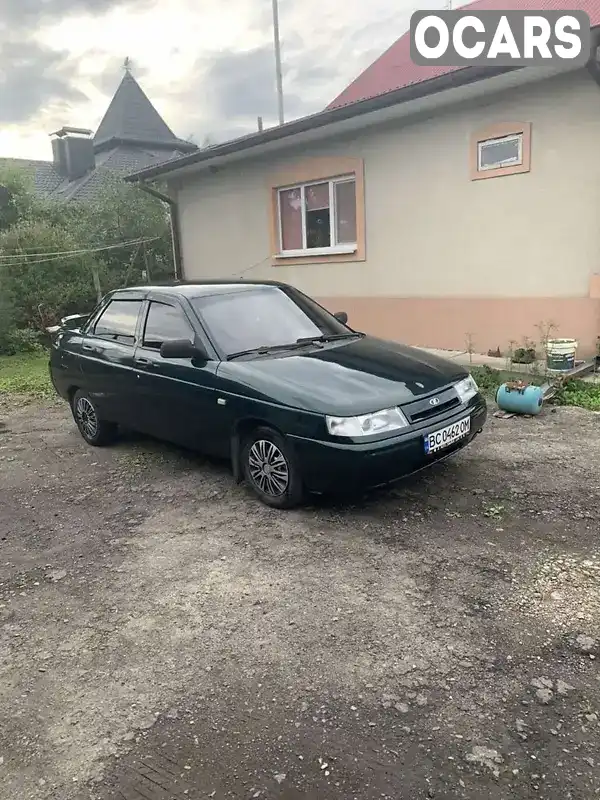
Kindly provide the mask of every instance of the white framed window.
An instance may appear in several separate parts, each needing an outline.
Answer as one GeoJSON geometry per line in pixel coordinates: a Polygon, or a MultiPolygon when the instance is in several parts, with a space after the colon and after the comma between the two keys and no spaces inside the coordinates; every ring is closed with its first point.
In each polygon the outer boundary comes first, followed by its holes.
{"type": "Polygon", "coordinates": [[[330,179],[284,187],[277,190],[277,208],[279,239],[279,250],[278,257],[295,257],[309,255],[325,255],[354,253],[357,249],[357,224],[356,179],[353,174],[330,179]]]}
{"type": "Polygon", "coordinates": [[[497,138],[484,140],[477,143],[477,167],[478,171],[494,170],[516,165],[523,164],[523,133],[517,133],[497,138]]]}

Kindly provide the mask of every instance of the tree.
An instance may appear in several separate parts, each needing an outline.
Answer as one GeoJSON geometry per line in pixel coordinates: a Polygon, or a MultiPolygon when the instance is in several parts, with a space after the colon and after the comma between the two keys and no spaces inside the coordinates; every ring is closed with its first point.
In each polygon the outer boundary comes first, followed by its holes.
{"type": "Polygon", "coordinates": [[[11,335],[14,328],[13,306],[8,294],[7,287],[5,286],[6,282],[3,278],[2,271],[0,268],[0,353],[5,352],[9,352],[13,349],[12,346],[11,335]]]}
{"type": "Polygon", "coordinates": [[[0,351],[9,349],[7,343],[12,329],[43,329],[67,314],[88,311],[97,303],[98,293],[144,281],[162,281],[173,277],[172,250],[168,212],[163,202],[128,184],[112,172],[101,173],[102,187],[93,201],[68,203],[41,199],[36,196],[27,175],[16,170],[0,171],[0,184],[7,188],[8,200],[0,209],[0,351]]]}
{"type": "Polygon", "coordinates": [[[169,216],[167,208],[160,200],[125,182],[113,173],[108,173],[103,179],[103,186],[93,203],[82,205],[77,226],[79,239],[90,249],[104,248],[96,253],[107,288],[115,288],[143,280],[144,272],[148,281],[163,281],[172,278],[174,273],[169,216]],[[119,248],[114,245],[136,242],[119,248]]]}
{"type": "Polygon", "coordinates": [[[5,230],[19,220],[31,217],[35,212],[37,204],[33,188],[33,181],[24,171],[13,168],[0,168],[0,184],[6,191],[2,193],[0,205],[0,231],[5,230]]]}
{"type": "Polygon", "coordinates": [[[73,207],[62,203],[41,198],[36,193],[34,187],[33,176],[25,170],[18,167],[9,166],[0,168],[0,185],[7,190],[4,202],[0,202],[0,233],[10,227],[26,220],[43,219],[57,224],[68,221],[73,213],[73,207]]]}
{"type": "Polygon", "coordinates": [[[43,331],[47,325],[54,324],[65,314],[77,312],[82,304],[89,308],[95,304],[89,255],[63,255],[80,249],[74,234],[65,227],[56,225],[46,220],[26,220],[4,232],[0,238],[3,255],[1,274],[6,296],[11,306],[13,322],[17,328],[33,328],[43,331]]]}

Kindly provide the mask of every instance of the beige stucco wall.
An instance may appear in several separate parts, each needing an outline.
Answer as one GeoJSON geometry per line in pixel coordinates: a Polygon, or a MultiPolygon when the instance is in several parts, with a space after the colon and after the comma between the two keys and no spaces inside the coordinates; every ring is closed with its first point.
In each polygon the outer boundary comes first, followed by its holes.
{"type": "Polygon", "coordinates": [[[193,178],[178,186],[185,278],[224,277],[270,278],[289,282],[317,298],[358,298],[589,298],[590,275],[600,270],[600,89],[584,70],[523,87],[423,119],[388,124],[301,150],[292,148],[278,157],[245,162],[193,178]],[[268,177],[271,172],[306,158],[343,155],[365,159],[366,261],[354,263],[271,266],[268,177]],[[469,180],[469,141],[474,132],[491,124],[517,121],[532,123],[531,172],[478,181],[469,180]]]}

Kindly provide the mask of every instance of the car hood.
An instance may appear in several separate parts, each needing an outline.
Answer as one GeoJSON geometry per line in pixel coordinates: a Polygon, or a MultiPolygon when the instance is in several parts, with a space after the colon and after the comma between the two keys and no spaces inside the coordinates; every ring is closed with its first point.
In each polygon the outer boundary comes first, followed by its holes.
{"type": "Polygon", "coordinates": [[[405,404],[463,378],[468,374],[464,367],[415,348],[366,336],[361,339],[328,344],[323,349],[303,351],[246,361],[224,362],[219,369],[219,377],[245,387],[249,396],[317,413],[348,416],[379,410],[388,407],[405,404]]]}

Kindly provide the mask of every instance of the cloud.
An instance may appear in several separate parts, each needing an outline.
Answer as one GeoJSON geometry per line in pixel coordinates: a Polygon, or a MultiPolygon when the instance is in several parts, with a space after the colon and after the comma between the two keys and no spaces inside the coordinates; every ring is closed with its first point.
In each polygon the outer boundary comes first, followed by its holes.
{"type": "MultiPolygon", "coordinates": [[[[93,85],[108,98],[112,98],[124,74],[124,58],[114,57],[104,58],[98,57],[96,61],[103,63],[103,67],[91,78],[93,85]]],[[[149,68],[143,65],[140,65],[130,58],[130,68],[138,81],[143,83],[149,72],[149,68]]]]}
{"type": "Polygon", "coordinates": [[[7,41],[0,47],[0,123],[7,124],[23,123],[33,117],[41,108],[80,102],[86,99],[84,95],[72,85],[76,72],[76,66],[69,61],[68,54],[54,51],[33,41],[7,41]]]}
{"type": "MultiPolygon", "coordinates": [[[[102,14],[122,4],[122,0],[50,0],[2,0],[2,23],[9,29],[28,27],[35,23],[41,23],[58,19],[77,14],[102,14]]],[[[129,0],[129,4],[134,3],[141,6],[148,4],[147,0],[129,0]]]]}
{"type": "MultiPolygon", "coordinates": [[[[68,123],[95,129],[122,76],[123,57],[132,56],[134,74],[171,129],[186,139],[191,133],[199,144],[208,136],[215,142],[256,131],[257,117],[262,115],[265,126],[277,124],[277,109],[271,0],[170,0],[168,4],[157,0],[0,0],[0,122],[0,145],[12,153],[42,157],[47,153],[49,125],[68,123]],[[21,49],[21,63],[13,63],[21,49]]],[[[334,98],[408,28],[411,13],[418,8],[440,9],[439,0],[279,0],[286,121],[323,109],[334,98]]]]}
{"type": "MultiPolygon", "coordinates": [[[[275,117],[277,112],[276,84],[274,64],[274,51],[272,45],[265,45],[248,51],[220,53],[201,69],[199,78],[205,89],[211,115],[216,119],[238,124],[255,119],[260,115],[269,118],[275,117]]],[[[285,100],[289,114],[298,115],[305,112],[305,103],[300,95],[292,91],[286,94],[285,100]]]]}
{"type": "MultiPolygon", "coordinates": [[[[4,124],[18,124],[33,120],[42,113],[45,118],[68,113],[71,106],[85,102],[88,97],[77,87],[78,65],[67,50],[57,49],[39,39],[37,35],[39,29],[61,17],[80,14],[101,14],[122,5],[122,0],[19,0],[2,0],[2,16],[0,22],[0,122],[4,124]]],[[[146,0],[128,0],[128,5],[147,6],[146,0]]]]}
{"type": "MultiPolygon", "coordinates": [[[[285,117],[287,121],[321,110],[370,63],[406,31],[415,5],[411,0],[372,0],[366,5],[363,0],[304,0],[279,0],[280,32],[283,67],[285,117]]],[[[200,140],[207,134],[216,142],[255,131],[257,117],[262,115],[265,125],[277,124],[277,106],[271,0],[255,0],[256,15],[253,30],[247,32],[256,42],[252,48],[242,49],[237,46],[205,54],[192,66],[176,101],[171,104],[175,116],[168,123],[178,129],[182,124],[200,140]],[[185,108],[185,119],[179,112],[185,108]]],[[[435,7],[435,0],[425,0],[435,7]]]]}

